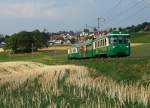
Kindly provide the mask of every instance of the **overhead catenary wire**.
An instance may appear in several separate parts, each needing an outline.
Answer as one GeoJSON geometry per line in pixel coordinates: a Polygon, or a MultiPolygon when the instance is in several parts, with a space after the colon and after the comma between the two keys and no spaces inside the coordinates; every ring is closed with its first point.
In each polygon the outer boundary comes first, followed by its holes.
{"type": "Polygon", "coordinates": [[[121,5],[122,1],[123,0],[118,0],[116,4],[111,8],[106,11],[105,14],[111,14],[111,11],[115,9],[119,6],[121,5]]]}
{"type": "Polygon", "coordinates": [[[112,7],[107,10],[106,11],[104,15],[103,14],[103,18],[105,18],[105,20],[110,19],[109,16],[113,15],[112,14],[112,10],[114,10],[118,8],[121,4],[123,0],[118,0],[113,7],[112,7]]]}
{"type": "MultiPolygon", "coordinates": [[[[107,15],[105,14],[106,15],[105,18],[107,20],[108,27],[110,25],[111,27],[113,21],[115,21],[115,19],[118,19],[121,16],[121,14],[124,14],[125,13],[125,11],[127,11],[133,7],[136,7],[141,2],[141,0],[137,2],[135,4],[124,10],[122,10],[118,13],[117,14],[114,14],[115,13],[115,9],[116,9],[124,3],[123,0],[119,0],[117,3],[114,7],[110,9],[109,13],[108,11],[106,12],[107,13],[107,15]],[[112,12],[111,12],[112,11],[112,12]],[[113,14],[112,13],[113,13],[113,14]]],[[[127,5],[133,4],[136,1],[132,0],[130,2],[129,1],[127,5]]]]}
{"type": "MultiPolygon", "coordinates": [[[[147,5],[146,7],[145,5],[141,8],[140,8],[133,13],[132,13],[120,20],[115,23],[117,25],[121,24],[122,22],[126,20],[126,21],[132,18],[133,18],[133,15],[135,17],[136,16],[146,8],[149,6],[147,5]]],[[[144,1],[145,0],[143,0],[143,1],[144,1]]],[[[140,15],[140,17],[141,17],[141,16],[140,15]]]]}
{"type": "Polygon", "coordinates": [[[145,9],[147,7],[143,7],[139,9],[135,12],[131,14],[126,17],[125,17],[117,22],[116,25],[118,25],[124,21],[126,20],[127,21],[129,19],[134,18],[130,16],[134,16],[134,17],[138,15],[138,13],[139,13],[145,9]]]}
{"type": "MultiPolygon", "coordinates": [[[[114,19],[119,19],[123,14],[128,12],[128,11],[132,9],[132,11],[134,7],[135,8],[141,4],[141,3],[145,1],[146,0],[140,0],[136,2],[136,3],[129,7],[123,10],[116,14],[113,14],[116,16],[110,16],[113,18],[108,18],[110,19],[106,22],[111,25],[113,24],[112,22],[116,20],[114,19]]],[[[114,24],[119,24],[118,23],[118,20],[117,23],[114,24]]]]}

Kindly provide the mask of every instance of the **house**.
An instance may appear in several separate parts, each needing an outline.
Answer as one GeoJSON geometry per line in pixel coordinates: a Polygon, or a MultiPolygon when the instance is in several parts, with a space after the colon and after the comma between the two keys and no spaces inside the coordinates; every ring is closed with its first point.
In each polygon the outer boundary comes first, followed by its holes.
{"type": "Polygon", "coordinates": [[[5,42],[1,42],[0,45],[2,46],[6,44],[5,42]]]}
{"type": "Polygon", "coordinates": [[[63,41],[61,40],[55,40],[54,44],[60,44],[58,45],[63,44],[63,41]]]}

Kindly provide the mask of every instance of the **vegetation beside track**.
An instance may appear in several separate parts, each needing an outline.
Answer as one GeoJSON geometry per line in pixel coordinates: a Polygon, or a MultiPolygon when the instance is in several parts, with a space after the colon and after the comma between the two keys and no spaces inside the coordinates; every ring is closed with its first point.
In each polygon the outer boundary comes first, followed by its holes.
{"type": "Polygon", "coordinates": [[[95,77],[101,75],[101,74],[109,77],[115,80],[120,81],[124,80],[125,81],[130,81],[130,80],[134,81],[141,80],[139,81],[149,82],[150,72],[149,67],[150,69],[150,44],[142,44],[144,45],[134,46],[132,47],[131,51],[131,55],[130,57],[120,58],[94,58],[86,59],[68,60],[67,57],[67,51],[65,50],[54,50],[37,52],[32,54],[14,54],[0,53],[0,60],[1,62],[12,61],[29,61],[38,62],[50,65],[67,64],[72,64],[81,65],[89,67],[91,67],[97,70],[97,75],[96,73],[95,77]]]}
{"type": "Polygon", "coordinates": [[[147,84],[143,86],[139,81],[126,83],[122,82],[119,83],[109,78],[102,75],[95,77],[90,77],[96,74],[94,69],[88,68],[82,66],[68,65],[45,65],[40,63],[28,62],[4,62],[0,64],[0,104],[1,108],[59,108],[63,108],[67,107],[72,108],[134,108],[150,108],[150,101],[149,103],[150,96],[150,85],[147,84]]]}
{"type": "Polygon", "coordinates": [[[132,43],[150,43],[150,32],[139,32],[131,34],[131,38],[130,38],[132,43]]]}

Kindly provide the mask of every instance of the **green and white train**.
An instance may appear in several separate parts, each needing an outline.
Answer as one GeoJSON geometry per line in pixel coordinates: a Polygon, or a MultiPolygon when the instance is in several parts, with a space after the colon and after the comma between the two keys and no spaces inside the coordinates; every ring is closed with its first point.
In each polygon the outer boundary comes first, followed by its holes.
{"type": "Polygon", "coordinates": [[[108,35],[98,36],[98,38],[86,41],[85,43],[74,45],[69,49],[68,50],[68,58],[87,58],[101,56],[103,56],[101,55],[109,57],[116,56],[130,56],[130,49],[129,34],[126,32],[118,31],[114,31],[107,34],[108,35]]]}

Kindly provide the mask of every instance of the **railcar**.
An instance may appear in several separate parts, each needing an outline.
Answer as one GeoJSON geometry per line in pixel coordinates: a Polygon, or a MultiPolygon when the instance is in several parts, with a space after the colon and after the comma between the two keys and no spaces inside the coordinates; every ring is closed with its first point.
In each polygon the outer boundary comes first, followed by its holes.
{"type": "Polygon", "coordinates": [[[80,44],[74,45],[69,49],[68,50],[68,58],[85,58],[101,56],[103,56],[101,55],[109,57],[116,56],[130,56],[130,49],[129,34],[126,32],[118,31],[114,31],[112,32],[111,32],[105,35],[101,35],[94,39],[88,40],[85,42],[80,44]]]}

